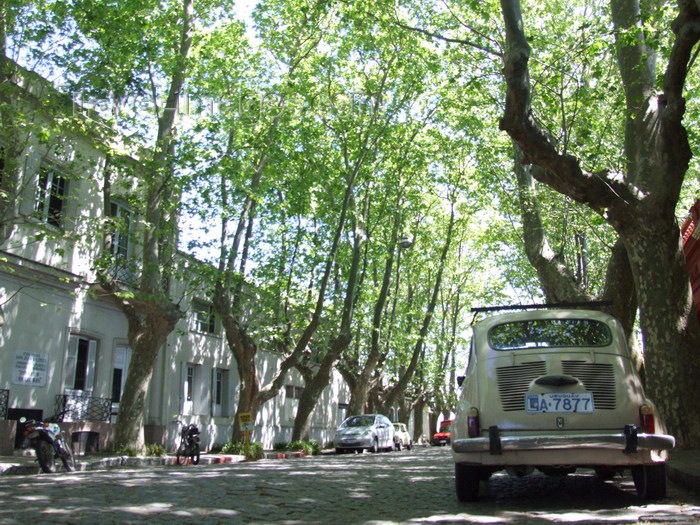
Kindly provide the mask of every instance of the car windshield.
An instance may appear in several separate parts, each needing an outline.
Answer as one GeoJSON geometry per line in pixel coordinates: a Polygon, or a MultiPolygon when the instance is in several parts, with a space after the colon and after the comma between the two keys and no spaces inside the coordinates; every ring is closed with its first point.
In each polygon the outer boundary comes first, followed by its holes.
{"type": "Polygon", "coordinates": [[[443,421],[440,426],[440,431],[442,432],[446,432],[450,430],[451,422],[452,421],[443,421]]]}
{"type": "Polygon", "coordinates": [[[555,347],[600,347],[610,345],[612,341],[612,332],[607,324],[596,320],[588,319],[533,319],[506,323],[495,326],[489,330],[489,338],[490,346],[496,350],[510,350],[555,347]]]}
{"type": "Polygon", "coordinates": [[[340,427],[357,427],[372,426],[374,423],[374,416],[356,416],[351,418],[350,418],[343,423],[340,427]]]}

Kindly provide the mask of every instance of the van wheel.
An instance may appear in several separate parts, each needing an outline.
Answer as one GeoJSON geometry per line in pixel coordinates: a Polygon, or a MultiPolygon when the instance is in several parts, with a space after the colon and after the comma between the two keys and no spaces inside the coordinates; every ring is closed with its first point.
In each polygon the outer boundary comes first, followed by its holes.
{"type": "Polygon", "coordinates": [[[468,465],[460,463],[455,463],[455,485],[457,498],[461,502],[467,502],[474,501],[478,498],[480,474],[480,469],[478,466],[468,465]]]}
{"type": "Polygon", "coordinates": [[[631,470],[635,487],[639,496],[644,499],[650,500],[663,499],[666,495],[666,477],[665,464],[659,464],[633,466],[631,470]]]}

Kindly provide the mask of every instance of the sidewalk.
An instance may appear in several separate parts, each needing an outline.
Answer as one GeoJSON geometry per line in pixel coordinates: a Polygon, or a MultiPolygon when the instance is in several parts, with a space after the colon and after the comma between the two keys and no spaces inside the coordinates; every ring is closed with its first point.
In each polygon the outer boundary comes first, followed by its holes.
{"type": "MultiPolygon", "coordinates": [[[[671,482],[700,495],[700,450],[672,450],[667,464],[667,476],[671,482]]],[[[124,467],[141,467],[169,465],[175,465],[175,456],[157,457],[131,457],[127,456],[107,457],[96,455],[76,456],[76,471],[85,471],[124,467]]],[[[5,456],[0,458],[0,475],[27,475],[40,473],[39,465],[33,456],[5,456]]],[[[200,464],[238,463],[245,461],[245,457],[241,455],[201,454],[200,464]]],[[[295,452],[265,452],[264,459],[286,459],[303,457],[303,453],[295,452]]]]}
{"type": "MultiPolygon", "coordinates": [[[[86,471],[125,467],[129,468],[154,466],[175,465],[175,456],[158,457],[150,456],[145,457],[115,456],[107,456],[96,454],[75,457],[75,471],[86,471]]],[[[23,456],[0,456],[0,475],[26,475],[37,474],[41,472],[39,465],[34,456],[27,455],[23,456]]],[[[209,454],[201,454],[200,463],[205,465],[227,463],[237,463],[245,461],[245,456],[241,455],[209,454]]],[[[264,459],[286,459],[304,457],[302,452],[268,452],[264,454],[264,459]]],[[[57,460],[58,472],[62,471],[63,467],[61,461],[57,460]]],[[[188,458],[185,464],[189,464],[188,458]]]]}

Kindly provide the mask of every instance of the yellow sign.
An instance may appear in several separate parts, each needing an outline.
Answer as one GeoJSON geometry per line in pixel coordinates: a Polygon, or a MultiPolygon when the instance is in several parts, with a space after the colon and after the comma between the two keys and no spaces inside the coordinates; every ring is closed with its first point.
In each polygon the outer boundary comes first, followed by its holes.
{"type": "Polygon", "coordinates": [[[253,418],[251,413],[240,413],[239,416],[240,429],[245,432],[249,432],[253,430],[253,418]]]}

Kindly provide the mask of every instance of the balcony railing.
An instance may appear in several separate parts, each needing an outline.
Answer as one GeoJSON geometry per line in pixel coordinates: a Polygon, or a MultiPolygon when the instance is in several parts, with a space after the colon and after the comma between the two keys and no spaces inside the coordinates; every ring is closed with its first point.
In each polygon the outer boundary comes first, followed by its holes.
{"type": "Polygon", "coordinates": [[[0,419],[7,419],[8,413],[9,390],[5,389],[0,389],[0,419]]]}
{"type": "Polygon", "coordinates": [[[101,398],[83,394],[74,393],[56,394],[55,405],[55,414],[62,414],[59,419],[64,422],[79,421],[110,421],[112,402],[111,398],[101,398]]]}

